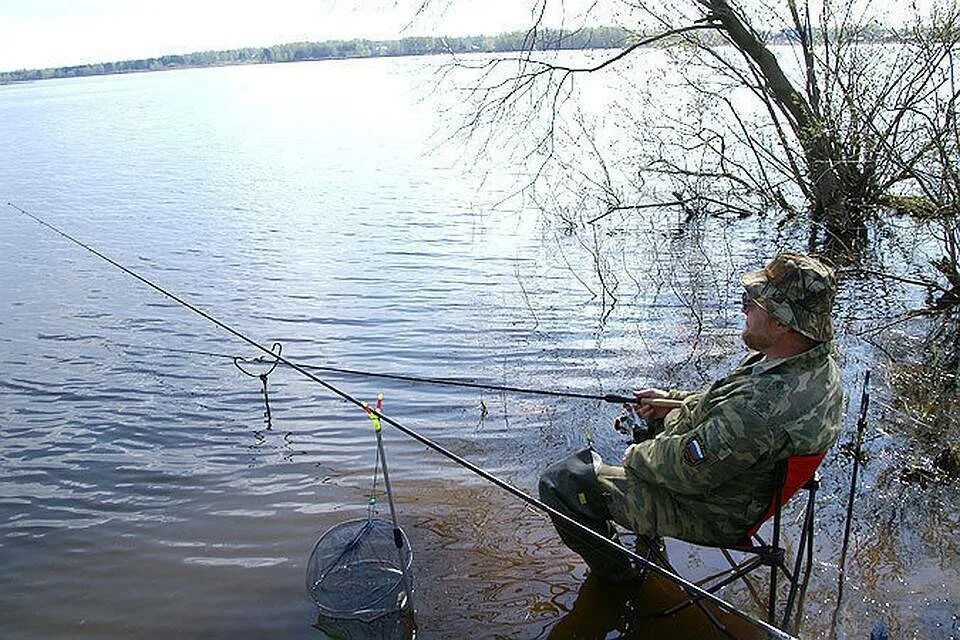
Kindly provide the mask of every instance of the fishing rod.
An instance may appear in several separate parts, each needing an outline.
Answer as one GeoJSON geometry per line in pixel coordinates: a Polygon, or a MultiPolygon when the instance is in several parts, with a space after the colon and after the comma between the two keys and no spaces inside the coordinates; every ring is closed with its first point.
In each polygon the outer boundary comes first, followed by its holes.
{"type": "MultiPolygon", "coordinates": [[[[304,369],[358,376],[393,380],[432,385],[441,385],[522,394],[603,401],[609,403],[643,405],[666,408],[675,408],[683,404],[681,400],[666,398],[639,398],[610,393],[601,395],[577,392],[552,390],[490,384],[471,381],[442,378],[405,375],[329,366],[300,364],[304,369]]],[[[271,364],[278,361],[270,360],[274,357],[259,356],[255,358],[240,358],[231,355],[207,351],[169,348],[146,345],[135,347],[195,355],[201,355],[229,359],[246,363],[271,364]]],[[[123,345],[130,348],[134,345],[123,345]]]]}
{"type": "MultiPolygon", "coordinates": [[[[646,569],[666,578],[680,587],[690,596],[711,602],[722,610],[767,633],[772,637],[784,640],[796,640],[792,635],[738,609],[723,599],[586,526],[442,446],[376,409],[372,409],[353,396],[320,378],[287,357],[275,352],[190,302],[171,292],[48,222],[8,201],[9,206],[72,243],[80,247],[217,326],[263,353],[290,367],[305,377],[315,382],[342,399],[364,411],[377,417],[401,432],[507,492],[532,507],[573,528],[593,541],[628,557],[646,569]]],[[[713,620],[720,630],[730,635],[728,630],[718,621],[713,620]]]]}
{"type": "Polygon", "coordinates": [[[847,555],[850,538],[854,505],[865,429],[866,429],[870,396],[869,384],[872,372],[868,369],[865,373],[861,393],[859,414],[853,452],[853,464],[846,511],[846,518],[839,562],[837,600],[831,622],[831,634],[835,635],[843,601],[847,555]]]}

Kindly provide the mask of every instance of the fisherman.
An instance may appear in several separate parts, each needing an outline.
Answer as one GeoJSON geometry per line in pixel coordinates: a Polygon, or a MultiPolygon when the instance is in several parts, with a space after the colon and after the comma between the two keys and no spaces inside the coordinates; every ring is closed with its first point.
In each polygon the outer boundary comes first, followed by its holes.
{"type": "MultiPolygon", "coordinates": [[[[762,269],[743,275],[742,311],[746,320],[740,337],[751,352],[730,373],[700,392],[652,389],[636,390],[634,410],[646,420],[655,436],[627,447],[621,465],[605,465],[596,452],[588,448],[547,468],[539,483],[541,501],[609,538],[616,538],[615,523],[636,533],[640,542],[661,547],[663,535],[703,545],[731,546],[741,542],[768,507],[777,485],[777,464],[790,456],[824,453],[836,440],[840,429],[842,394],[838,369],[833,358],[831,311],[837,287],[834,271],[816,258],[796,253],[782,253],[762,269]],[[683,401],[674,409],[643,404],[646,398],[669,398],[683,401]]],[[[628,558],[554,518],[562,541],[583,557],[596,576],[621,583],[644,575],[628,558]]]]}

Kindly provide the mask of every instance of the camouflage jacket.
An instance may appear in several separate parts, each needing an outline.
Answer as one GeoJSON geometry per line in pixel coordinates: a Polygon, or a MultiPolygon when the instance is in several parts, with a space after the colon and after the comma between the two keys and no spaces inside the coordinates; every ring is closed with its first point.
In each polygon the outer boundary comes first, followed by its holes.
{"type": "Polygon", "coordinates": [[[842,409],[842,394],[839,373],[832,356],[832,344],[827,341],[799,355],[779,360],[766,360],[761,353],[750,353],[730,374],[699,393],[671,392],[672,397],[684,400],[682,406],[666,415],[662,431],[652,439],[629,447],[624,458],[627,471],[637,488],[636,509],[647,519],[654,518],[658,534],[711,544],[735,544],[766,509],[774,492],[777,463],[786,457],[825,452],[838,438],[842,409]]]}

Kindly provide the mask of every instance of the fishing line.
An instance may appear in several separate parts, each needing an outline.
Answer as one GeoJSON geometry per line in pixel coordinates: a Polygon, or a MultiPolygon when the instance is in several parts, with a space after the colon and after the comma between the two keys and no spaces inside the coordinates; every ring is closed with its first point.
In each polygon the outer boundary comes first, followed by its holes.
{"type": "MultiPolygon", "coordinates": [[[[722,610],[775,637],[784,640],[796,640],[791,635],[738,609],[714,594],[681,577],[560,512],[435,442],[375,409],[365,407],[364,403],[342,390],[318,377],[302,366],[275,352],[193,304],[158,285],[64,231],[16,205],[8,202],[9,206],[69,241],[110,264],[161,294],[183,306],[270,357],[290,367],[305,377],[315,382],[342,399],[377,417],[401,432],[507,492],[532,507],[572,527],[592,540],[630,558],[648,570],[666,578],[680,587],[690,596],[710,601],[722,610]]],[[[730,635],[729,631],[718,622],[714,622],[720,631],[730,635]]]]}
{"type": "MultiPolygon", "coordinates": [[[[358,369],[328,366],[300,364],[303,369],[364,377],[394,380],[422,384],[449,386],[521,394],[593,400],[619,404],[638,404],[637,398],[610,393],[605,395],[489,384],[468,380],[416,376],[367,371],[358,369]]],[[[128,345],[118,345],[132,350],[137,348],[230,359],[237,363],[273,364],[273,358],[258,357],[249,359],[227,354],[198,350],[179,349],[148,345],[128,345]]],[[[644,398],[638,403],[672,408],[680,405],[682,401],[665,398],[644,398]]]]}

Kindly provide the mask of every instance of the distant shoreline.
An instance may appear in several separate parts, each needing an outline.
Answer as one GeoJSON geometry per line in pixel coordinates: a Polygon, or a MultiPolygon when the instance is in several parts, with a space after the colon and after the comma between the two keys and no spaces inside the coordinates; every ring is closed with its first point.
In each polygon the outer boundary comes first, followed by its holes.
{"type": "MultiPolygon", "coordinates": [[[[574,31],[547,29],[539,30],[531,47],[531,31],[519,31],[483,36],[439,37],[410,37],[393,40],[371,40],[363,39],[289,43],[263,47],[203,51],[123,61],[0,72],[0,85],[50,79],[83,77],[184,69],[309,61],[402,57],[447,54],[493,53],[601,49],[624,49],[646,38],[649,34],[629,31],[620,27],[585,27],[574,31]]],[[[860,35],[862,43],[904,42],[905,37],[879,28],[860,35]]],[[[766,45],[790,45],[798,40],[795,32],[786,30],[767,36],[766,45]]],[[[702,33],[694,37],[709,44],[721,44],[725,42],[722,36],[702,33]]],[[[667,46],[676,39],[670,38],[654,46],[667,46]]]]}
{"type": "MultiPolygon", "coordinates": [[[[288,43],[279,45],[167,55],[150,58],[59,67],[0,72],[0,84],[6,84],[51,79],[84,77],[195,68],[308,61],[388,57],[400,57],[445,54],[489,53],[525,51],[530,49],[530,35],[526,30],[489,36],[441,37],[412,37],[395,40],[358,40],[288,43]]],[[[616,27],[591,27],[572,32],[545,30],[538,33],[534,51],[624,48],[643,36],[616,27]]]]}

